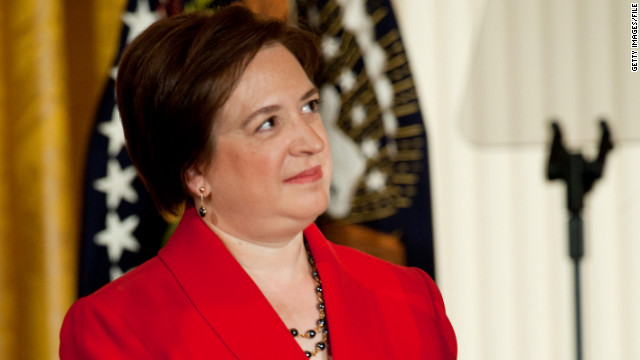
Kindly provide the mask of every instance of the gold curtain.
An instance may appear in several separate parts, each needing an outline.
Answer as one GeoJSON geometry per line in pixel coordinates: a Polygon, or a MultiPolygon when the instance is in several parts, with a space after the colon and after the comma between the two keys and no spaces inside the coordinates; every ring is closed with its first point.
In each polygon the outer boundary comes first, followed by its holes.
{"type": "Polygon", "coordinates": [[[75,298],[79,231],[81,222],[81,200],[85,155],[95,111],[118,44],[120,21],[124,0],[19,0],[0,0],[0,359],[57,359],[59,329],[65,312],[75,298]]]}
{"type": "MultiPolygon", "coordinates": [[[[78,242],[81,225],[82,192],[86,151],[97,107],[118,46],[121,24],[120,17],[127,0],[0,0],[0,359],[58,359],[59,331],[64,315],[76,296],[78,242]]],[[[276,5],[265,8],[264,0],[257,0],[248,5],[256,10],[282,17],[287,12],[286,0],[269,0],[276,5]]]]}

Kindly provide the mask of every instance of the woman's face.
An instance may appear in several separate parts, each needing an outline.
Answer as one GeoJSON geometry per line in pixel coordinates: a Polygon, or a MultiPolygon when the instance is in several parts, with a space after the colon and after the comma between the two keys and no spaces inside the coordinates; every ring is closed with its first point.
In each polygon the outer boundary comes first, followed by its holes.
{"type": "Polygon", "coordinates": [[[327,208],[331,173],[331,158],[329,144],[318,110],[318,92],[294,56],[283,45],[275,44],[262,48],[250,63],[230,97],[217,116],[213,128],[215,148],[211,161],[204,174],[204,179],[209,187],[211,195],[207,197],[206,205],[208,212],[207,218],[217,227],[234,236],[262,240],[300,230],[311,222],[327,208]]]}

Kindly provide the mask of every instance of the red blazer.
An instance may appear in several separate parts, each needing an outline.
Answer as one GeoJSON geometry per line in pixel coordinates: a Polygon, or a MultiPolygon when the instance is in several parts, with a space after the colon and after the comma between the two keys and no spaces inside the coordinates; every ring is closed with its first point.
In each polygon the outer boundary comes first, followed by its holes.
{"type": "MultiPolygon", "coordinates": [[[[89,296],[79,299],[70,309],[61,327],[60,359],[307,359],[284,324],[258,288],[214,233],[198,217],[194,208],[186,211],[170,242],[155,257],[89,296]]],[[[323,285],[329,334],[330,350],[334,360],[379,359],[455,359],[457,354],[455,335],[446,314],[441,295],[432,280],[422,270],[394,265],[351,249],[333,244],[326,240],[313,223],[304,232],[314,257],[323,285]]]]}

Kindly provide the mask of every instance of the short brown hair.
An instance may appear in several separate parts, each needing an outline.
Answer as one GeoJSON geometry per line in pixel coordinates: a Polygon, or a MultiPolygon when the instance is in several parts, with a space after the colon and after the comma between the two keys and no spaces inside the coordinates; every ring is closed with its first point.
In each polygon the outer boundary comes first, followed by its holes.
{"type": "Polygon", "coordinates": [[[289,26],[277,20],[259,17],[243,6],[230,6],[215,13],[207,12],[186,13],[157,21],[135,39],[125,51],[120,62],[116,84],[116,96],[125,134],[127,150],[143,181],[160,212],[177,215],[185,201],[192,201],[185,180],[186,171],[193,165],[208,160],[215,149],[211,136],[214,117],[229,97],[249,62],[263,46],[274,43],[283,44],[298,60],[311,80],[319,65],[320,57],[316,38],[308,32],[289,26]]]}

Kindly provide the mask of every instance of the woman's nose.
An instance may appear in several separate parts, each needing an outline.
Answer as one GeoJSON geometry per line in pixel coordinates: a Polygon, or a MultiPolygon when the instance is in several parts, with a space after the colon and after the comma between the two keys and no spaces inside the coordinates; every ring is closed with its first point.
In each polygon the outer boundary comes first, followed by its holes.
{"type": "Polygon", "coordinates": [[[326,140],[325,131],[319,115],[317,118],[311,119],[296,119],[296,125],[293,129],[294,135],[294,139],[291,145],[291,152],[293,155],[314,154],[322,151],[326,145],[326,140]]]}

